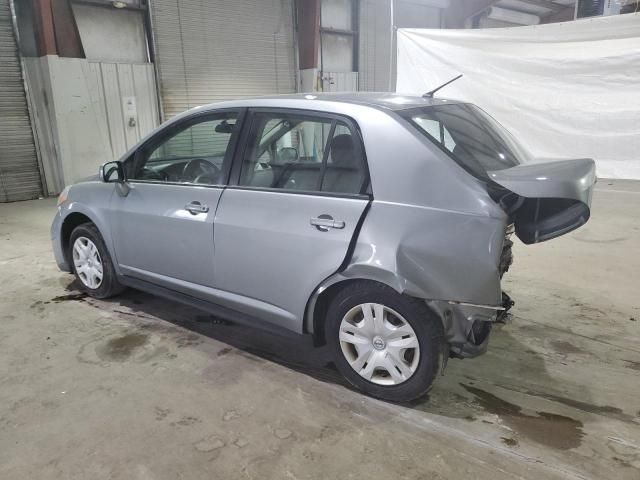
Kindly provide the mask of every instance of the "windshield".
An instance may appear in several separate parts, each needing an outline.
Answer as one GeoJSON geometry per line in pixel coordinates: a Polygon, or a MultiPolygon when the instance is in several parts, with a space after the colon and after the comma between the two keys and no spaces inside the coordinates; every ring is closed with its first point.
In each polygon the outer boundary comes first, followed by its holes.
{"type": "Polygon", "coordinates": [[[528,161],[528,156],[511,135],[495,120],[476,106],[469,104],[451,104],[413,109],[404,114],[418,130],[435,143],[460,165],[475,176],[484,179],[488,178],[487,171],[506,169],[528,161]]]}

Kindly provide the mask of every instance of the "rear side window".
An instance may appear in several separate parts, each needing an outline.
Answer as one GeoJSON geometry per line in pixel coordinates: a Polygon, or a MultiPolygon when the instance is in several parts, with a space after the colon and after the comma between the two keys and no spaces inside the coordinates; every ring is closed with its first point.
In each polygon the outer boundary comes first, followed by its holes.
{"type": "Polygon", "coordinates": [[[437,145],[465,169],[477,177],[484,179],[488,178],[487,171],[506,169],[528,161],[528,157],[524,150],[502,126],[479,108],[469,104],[451,104],[426,107],[408,111],[403,114],[419,131],[437,145]]]}
{"type": "Polygon", "coordinates": [[[315,192],[330,192],[340,194],[363,194],[367,187],[367,178],[364,156],[359,138],[345,121],[319,116],[260,112],[253,114],[248,143],[245,148],[239,185],[245,186],[292,191],[315,192]]]}

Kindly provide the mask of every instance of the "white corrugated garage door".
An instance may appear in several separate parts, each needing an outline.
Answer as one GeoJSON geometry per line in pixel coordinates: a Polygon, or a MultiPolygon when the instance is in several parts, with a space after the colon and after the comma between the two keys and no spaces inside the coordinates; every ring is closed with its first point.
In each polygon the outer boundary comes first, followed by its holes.
{"type": "Polygon", "coordinates": [[[165,119],[192,107],[218,101],[250,96],[294,92],[296,71],[294,41],[292,0],[257,0],[249,1],[207,0],[152,0],[151,5],[155,50],[155,61],[158,69],[161,97],[165,119]]]}
{"type": "Polygon", "coordinates": [[[9,4],[9,0],[0,0],[0,202],[6,202],[38,198],[42,192],[42,186],[29,114],[20,63],[9,4]]]}

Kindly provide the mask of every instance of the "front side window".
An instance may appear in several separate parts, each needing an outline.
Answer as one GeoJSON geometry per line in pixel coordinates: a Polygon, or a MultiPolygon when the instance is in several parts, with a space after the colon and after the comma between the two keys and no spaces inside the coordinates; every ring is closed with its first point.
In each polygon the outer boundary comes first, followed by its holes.
{"type": "Polygon", "coordinates": [[[232,136],[236,131],[237,113],[229,112],[188,120],[170,129],[158,139],[140,150],[136,155],[130,168],[128,178],[138,180],[218,185],[224,182],[225,167],[230,160],[229,150],[232,136]]]}
{"type": "Polygon", "coordinates": [[[403,114],[423,134],[436,144],[465,169],[477,177],[483,179],[488,179],[487,171],[506,169],[528,161],[528,155],[509,133],[496,121],[476,106],[468,104],[451,104],[419,108],[410,110],[403,114]]]}
{"type": "Polygon", "coordinates": [[[310,192],[317,191],[344,194],[359,194],[364,192],[367,186],[367,176],[361,144],[357,135],[344,121],[314,116],[267,113],[256,113],[253,117],[249,141],[244,154],[240,181],[240,185],[245,186],[310,192]]]}

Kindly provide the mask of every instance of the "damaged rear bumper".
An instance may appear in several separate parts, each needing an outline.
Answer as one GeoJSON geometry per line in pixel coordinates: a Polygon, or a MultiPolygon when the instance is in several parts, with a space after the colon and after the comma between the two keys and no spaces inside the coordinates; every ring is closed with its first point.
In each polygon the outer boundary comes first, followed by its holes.
{"type": "Polygon", "coordinates": [[[451,356],[461,358],[473,358],[486,352],[490,334],[493,324],[504,320],[513,303],[507,295],[508,302],[503,306],[474,305],[449,301],[431,301],[427,302],[430,308],[436,312],[442,320],[445,333],[445,340],[449,346],[451,356]]]}
{"type": "MultiPolygon", "coordinates": [[[[501,305],[485,305],[456,301],[431,301],[426,303],[439,315],[442,320],[445,332],[445,339],[449,347],[450,356],[461,358],[473,358],[486,352],[491,331],[494,323],[506,323],[509,316],[509,310],[515,305],[510,296],[503,291],[501,295],[501,305]]],[[[511,237],[514,232],[513,225],[509,225],[506,230],[498,267],[500,279],[508,271],[513,262],[512,243],[511,237]]]]}

